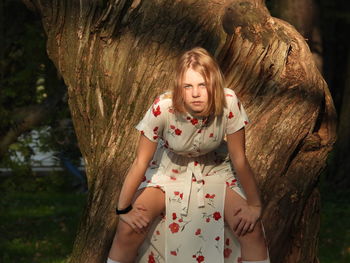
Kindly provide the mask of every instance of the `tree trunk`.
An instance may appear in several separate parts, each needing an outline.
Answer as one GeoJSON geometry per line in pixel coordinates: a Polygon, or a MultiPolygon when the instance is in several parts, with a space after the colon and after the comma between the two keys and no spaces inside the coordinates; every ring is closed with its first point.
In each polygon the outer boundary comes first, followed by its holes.
{"type": "Polygon", "coordinates": [[[157,94],[172,87],[174,63],[181,52],[195,46],[203,46],[216,56],[226,76],[229,86],[237,92],[247,109],[251,122],[247,130],[247,154],[261,188],[266,206],[263,217],[266,227],[272,262],[316,262],[316,246],[319,220],[317,182],[327,155],[335,141],[335,112],[327,86],[317,70],[305,41],[295,29],[285,22],[271,17],[262,1],[244,1],[192,0],[174,1],[170,0],[98,1],[26,1],[27,5],[42,15],[44,28],[48,36],[47,50],[49,55],[60,71],[68,87],[70,107],[81,151],[85,160],[89,191],[85,212],[81,221],[70,262],[103,262],[107,255],[116,225],[114,211],[126,170],[133,160],[138,134],[133,127],[140,119],[157,94]]]}

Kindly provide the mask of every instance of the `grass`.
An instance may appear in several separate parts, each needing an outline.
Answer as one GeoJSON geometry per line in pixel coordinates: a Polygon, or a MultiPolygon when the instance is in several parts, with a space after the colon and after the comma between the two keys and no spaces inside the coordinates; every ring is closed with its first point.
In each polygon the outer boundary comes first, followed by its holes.
{"type": "Polygon", "coordinates": [[[319,255],[320,263],[345,263],[350,262],[350,190],[340,190],[332,187],[323,185],[321,188],[321,226],[319,238],[319,255]]]}
{"type": "Polygon", "coordinates": [[[11,189],[3,194],[0,200],[0,262],[5,263],[64,263],[71,252],[77,227],[84,204],[85,200],[85,194],[81,193],[75,193],[70,189],[60,190],[56,189],[56,191],[45,189],[38,191],[32,191],[26,192],[15,189],[11,189]]]}
{"type": "MultiPolygon", "coordinates": [[[[72,248],[77,227],[84,204],[86,195],[81,193],[76,193],[65,183],[53,177],[52,181],[45,180],[45,184],[51,186],[45,188],[41,178],[39,182],[40,188],[36,190],[32,181],[31,191],[21,189],[12,189],[5,191],[0,200],[0,263],[66,263],[72,248]]],[[[332,188],[324,183],[321,186],[321,227],[319,243],[319,258],[321,263],[341,263],[350,262],[350,190],[340,191],[332,188]]],[[[29,185],[22,181],[18,183],[29,185]]],[[[12,185],[7,182],[7,186],[12,185]]]]}

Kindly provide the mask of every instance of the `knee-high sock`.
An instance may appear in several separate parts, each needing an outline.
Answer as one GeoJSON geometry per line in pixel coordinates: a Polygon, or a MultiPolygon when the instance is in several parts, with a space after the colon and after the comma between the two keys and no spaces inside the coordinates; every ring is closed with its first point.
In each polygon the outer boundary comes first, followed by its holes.
{"type": "Polygon", "coordinates": [[[108,258],[106,263],[120,263],[122,262],[111,260],[113,259],[108,258]]]}

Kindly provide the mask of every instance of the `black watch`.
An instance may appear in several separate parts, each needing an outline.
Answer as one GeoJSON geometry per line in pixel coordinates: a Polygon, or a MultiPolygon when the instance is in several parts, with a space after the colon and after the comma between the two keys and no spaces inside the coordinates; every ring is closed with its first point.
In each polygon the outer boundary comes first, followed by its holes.
{"type": "Polygon", "coordinates": [[[117,215],[124,214],[125,214],[132,210],[132,208],[133,208],[131,204],[129,206],[124,209],[118,210],[120,209],[116,208],[116,213],[117,215]]]}

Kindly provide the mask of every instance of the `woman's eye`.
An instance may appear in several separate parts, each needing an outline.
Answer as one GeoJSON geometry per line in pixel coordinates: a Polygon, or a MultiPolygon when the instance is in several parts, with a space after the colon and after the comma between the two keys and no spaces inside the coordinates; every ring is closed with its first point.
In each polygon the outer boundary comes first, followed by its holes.
{"type": "Polygon", "coordinates": [[[206,87],[206,84],[204,83],[202,83],[198,86],[202,87],[206,87]]]}
{"type": "Polygon", "coordinates": [[[186,89],[191,88],[191,85],[185,85],[184,88],[186,89]]]}

